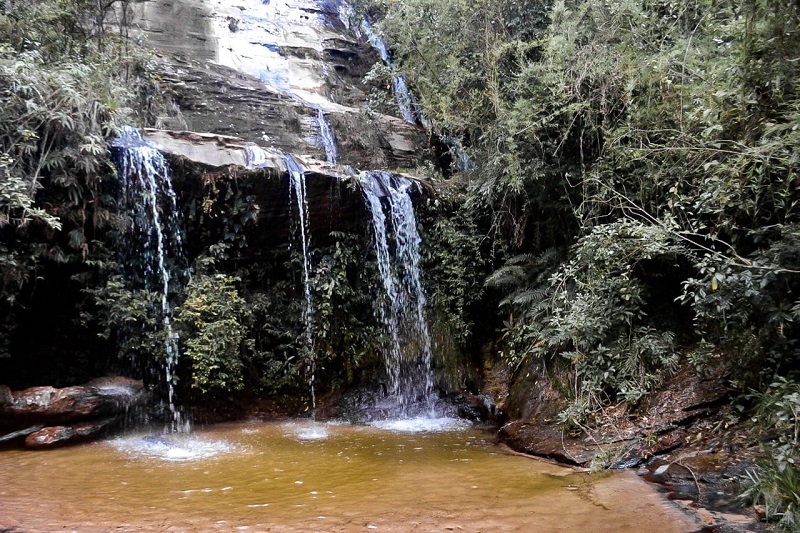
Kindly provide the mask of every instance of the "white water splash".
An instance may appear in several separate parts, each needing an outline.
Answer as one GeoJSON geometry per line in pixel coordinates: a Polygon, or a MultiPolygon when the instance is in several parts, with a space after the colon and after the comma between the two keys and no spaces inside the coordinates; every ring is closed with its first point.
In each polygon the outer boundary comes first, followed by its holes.
{"type": "Polygon", "coordinates": [[[328,428],[328,424],[315,421],[300,421],[296,422],[291,422],[284,425],[287,435],[302,441],[306,441],[323,440],[328,438],[330,433],[328,428]]]}
{"type": "Polygon", "coordinates": [[[225,441],[213,440],[207,440],[195,435],[157,434],[155,435],[134,435],[121,437],[106,441],[109,445],[133,458],[155,459],[166,462],[183,462],[203,460],[225,453],[235,452],[235,447],[225,441]]]}
{"type": "Polygon", "coordinates": [[[444,417],[433,418],[417,417],[416,418],[396,419],[392,419],[372,422],[370,425],[379,429],[397,432],[410,433],[433,432],[440,432],[462,430],[471,427],[470,423],[464,420],[456,418],[444,417]]]}

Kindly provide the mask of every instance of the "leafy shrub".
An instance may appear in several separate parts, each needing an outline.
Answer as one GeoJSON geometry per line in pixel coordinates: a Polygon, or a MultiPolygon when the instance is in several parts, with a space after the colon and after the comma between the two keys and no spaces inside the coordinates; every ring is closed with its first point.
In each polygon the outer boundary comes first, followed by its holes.
{"type": "Polygon", "coordinates": [[[780,527],[794,531],[800,528],[800,452],[800,383],[790,379],[778,378],[763,392],[753,392],[750,397],[757,400],[754,421],[772,436],[774,440],[768,441],[764,450],[765,454],[757,469],[748,471],[742,498],[755,504],[764,504],[767,520],[776,520],[780,527]]]}
{"type": "Polygon", "coordinates": [[[187,288],[187,297],[176,313],[176,324],[180,326],[183,354],[191,366],[191,387],[204,394],[240,391],[244,386],[243,361],[250,357],[253,350],[253,340],[249,338],[246,326],[249,322],[250,312],[245,300],[239,296],[236,286],[242,280],[221,274],[202,274],[194,277],[187,288]]]}
{"type": "Polygon", "coordinates": [[[116,346],[118,355],[125,364],[130,366],[148,382],[158,382],[156,375],[160,376],[166,357],[164,332],[161,315],[155,311],[161,307],[161,295],[149,290],[134,290],[121,275],[110,275],[103,286],[85,288],[86,292],[92,295],[98,310],[97,314],[100,330],[100,336],[113,342],[116,346]]]}
{"type": "Polygon", "coordinates": [[[332,388],[353,384],[360,372],[373,368],[380,362],[382,327],[377,321],[373,306],[377,299],[375,290],[379,285],[375,263],[363,261],[369,254],[363,238],[356,234],[336,232],[330,236],[337,240],[330,246],[316,249],[316,255],[322,258],[316,262],[312,280],[312,296],[314,304],[314,349],[317,360],[317,375],[332,388]]]}
{"type": "MultiPolygon", "coordinates": [[[[681,248],[673,244],[667,235],[659,229],[628,221],[621,221],[596,227],[574,247],[569,261],[556,268],[545,284],[518,291],[503,302],[517,309],[528,344],[526,354],[542,357],[558,355],[567,360],[574,370],[576,382],[573,390],[577,397],[603,398],[607,396],[635,403],[659,382],[662,375],[674,369],[678,360],[673,333],[650,324],[644,309],[648,289],[635,274],[636,267],[645,259],[679,253],[681,248]]],[[[496,285],[509,277],[519,265],[515,260],[489,278],[496,285]]],[[[530,268],[524,272],[538,272],[530,268]]],[[[541,282],[541,275],[533,279],[541,282]]]]}

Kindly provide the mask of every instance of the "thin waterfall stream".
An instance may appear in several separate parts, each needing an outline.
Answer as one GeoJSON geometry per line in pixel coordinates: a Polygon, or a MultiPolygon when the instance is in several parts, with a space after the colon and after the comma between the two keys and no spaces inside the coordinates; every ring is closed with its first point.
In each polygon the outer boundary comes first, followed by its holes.
{"type": "Polygon", "coordinates": [[[141,133],[133,128],[125,127],[113,145],[121,183],[120,212],[129,214],[130,220],[125,237],[129,246],[124,253],[141,255],[142,267],[133,274],[142,280],[144,290],[157,290],[160,294],[160,307],[159,311],[165,344],[164,381],[167,391],[167,405],[170,415],[168,431],[173,432],[189,431],[190,424],[178,404],[175,391],[176,370],[180,356],[178,338],[172,327],[172,308],[169,298],[172,277],[168,263],[171,256],[177,264],[183,262],[183,248],[175,193],[172,184],[169,167],[164,157],[156,147],[143,139],[141,133]]]}
{"type": "Polygon", "coordinates": [[[306,175],[305,171],[292,156],[287,154],[284,158],[284,163],[290,179],[290,198],[293,193],[296,204],[303,266],[303,289],[305,301],[302,318],[305,325],[305,344],[310,370],[309,384],[312,400],[312,416],[316,406],[315,382],[316,362],[313,344],[313,310],[310,279],[311,264],[310,259],[310,229],[308,215],[308,206],[306,192],[306,175]]]}
{"type": "MultiPolygon", "coordinates": [[[[297,211],[300,247],[302,254],[304,304],[302,318],[304,325],[304,345],[309,371],[309,386],[311,397],[311,415],[315,417],[316,403],[316,359],[313,343],[313,326],[314,318],[310,278],[311,267],[310,254],[310,229],[308,217],[308,205],[306,195],[306,172],[291,154],[282,154],[282,161],[289,176],[290,190],[290,204],[294,195],[297,211]]],[[[316,109],[316,121],[319,132],[319,143],[324,150],[327,163],[337,164],[339,156],[335,138],[323,108],[304,99],[290,90],[285,58],[275,49],[273,60],[280,68],[274,69],[275,65],[269,66],[259,77],[262,83],[288,96],[304,105],[316,109]]],[[[269,156],[263,148],[253,143],[248,143],[245,147],[246,166],[251,169],[265,166],[269,156]]],[[[285,3],[275,2],[264,2],[265,17],[274,21],[287,15],[292,11],[292,7],[285,3]]],[[[271,46],[265,45],[268,49],[272,50],[271,46]]]]}
{"type": "Polygon", "coordinates": [[[325,113],[322,108],[318,108],[317,121],[323,146],[325,150],[326,158],[327,162],[334,164],[338,164],[338,152],[335,139],[325,113]]]}
{"type": "Polygon", "coordinates": [[[409,90],[405,78],[402,74],[396,72],[385,42],[375,30],[367,19],[363,18],[361,21],[360,28],[370,45],[378,52],[380,57],[383,62],[392,72],[392,84],[396,102],[400,111],[401,115],[405,121],[411,124],[416,124],[421,117],[419,111],[419,105],[412,93],[409,90]]]}
{"type": "MultiPolygon", "coordinates": [[[[415,124],[419,123],[429,130],[434,126],[429,119],[423,115],[420,103],[409,89],[405,77],[400,73],[396,71],[386,43],[366,18],[362,18],[360,25],[360,30],[368,42],[378,53],[382,61],[393,74],[392,85],[396,103],[403,119],[410,124],[415,124]]],[[[461,141],[457,136],[449,135],[442,135],[441,140],[449,149],[454,161],[454,167],[461,172],[474,169],[474,164],[470,159],[468,154],[461,141]]],[[[353,16],[352,10],[344,9],[340,14],[340,19],[349,26],[349,17],[353,16]]]]}
{"type": "Polygon", "coordinates": [[[314,351],[313,333],[314,327],[314,309],[311,291],[311,254],[310,227],[306,183],[306,171],[296,158],[290,154],[276,152],[271,153],[254,143],[248,143],[244,146],[245,166],[249,169],[262,168],[268,166],[270,161],[279,154],[281,163],[289,178],[289,207],[292,212],[296,211],[297,239],[302,257],[302,284],[304,301],[301,319],[304,325],[303,346],[308,364],[309,374],[309,386],[311,397],[312,417],[316,408],[316,357],[314,351]]]}

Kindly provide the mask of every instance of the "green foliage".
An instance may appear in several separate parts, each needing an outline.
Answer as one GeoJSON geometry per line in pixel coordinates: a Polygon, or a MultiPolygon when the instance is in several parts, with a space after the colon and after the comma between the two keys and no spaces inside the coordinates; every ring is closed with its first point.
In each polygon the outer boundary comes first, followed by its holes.
{"type": "Polygon", "coordinates": [[[241,279],[220,274],[201,274],[194,277],[187,288],[187,297],[175,315],[175,322],[179,329],[183,354],[191,366],[191,388],[199,390],[202,394],[241,391],[244,387],[243,363],[251,354],[255,343],[248,336],[247,326],[250,321],[250,311],[244,299],[240,297],[236,287],[241,279]]]}
{"type": "Polygon", "coordinates": [[[795,531],[800,527],[800,472],[798,448],[800,444],[800,384],[790,379],[780,378],[775,381],[763,392],[755,392],[749,395],[757,401],[754,421],[771,435],[776,440],[768,441],[764,449],[765,454],[757,469],[749,471],[742,498],[755,504],[764,504],[768,521],[776,521],[783,529],[795,531]]]}
{"type": "Polygon", "coordinates": [[[776,460],[781,463],[789,463],[794,464],[798,454],[798,446],[800,446],[800,383],[790,379],[779,377],[767,387],[764,392],[752,392],[750,397],[756,400],[755,421],[770,429],[779,431],[775,444],[776,460]]]}
{"type": "Polygon", "coordinates": [[[116,201],[107,194],[115,173],[109,158],[106,139],[115,134],[118,125],[136,121],[135,108],[142,91],[150,91],[154,85],[152,73],[145,67],[146,55],[128,49],[122,41],[105,34],[103,27],[106,15],[110,15],[116,4],[127,4],[126,0],[99,3],[87,0],[4,0],[0,5],[0,192],[0,275],[3,279],[3,301],[16,304],[21,289],[41,271],[43,262],[70,263],[90,263],[99,259],[90,245],[95,240],[103,240],[106,232],[114,231],[116,222],[116,201]]]}
{"type": "Polygon", "coordinates": [[[714,345],[704,339],[700,343],[687,353],[687,360],[694,368],[698,375],[703,375],[710,366],[711,360],[714,356],[713,351],[714,345]]]}
{"type": "Polygon", "coordinates": [[[690,277],[684,283],[684,290],[680,299],[694,310],[696,331],[737,356],[741,364],[732,373],[746,385],[760,382],[775,373],[792,370],[800,359],[796,319],[791,310],[797,303],[791,299],[798,289],[800,280],[795,272],[800,268],[800,241],[796,225],[782,226],[782,232],[767,237],[769,245],[753,254],[746,265],[717,254],[704,256],[698,263],[698,277],[690,277]]]}
{"type": "Polygon", "coordinates": [[[44,64],[37,51],[17,55],[7,50],[0,53],[0,140],[3,152],[0,174],[6,187],[0,206],[3,222],[23,226],[34,219],[54,229],[62,229],[62,219],[73,221],[96,199],[102,174],[109,171],[106,145],[104,140],[120,117],[115,109],[101,103],[108,88],[101,80],[104,72],[89,65],[70,63],[57,66],[44,64]],[[65,202],[55,214],[33,207],[35,195],[46,184],[51,187],[47,196],[63,195],[65,202]]]}
{"type": "MultiPolygon", "coordinates": [[[[249,315],[245,325],[247,338],[252,340],[252,354],[245,362],[244,374],[246,387],[266,397],[294,401],[299,399],[310,400],[310,381],[313,374],[317,396],[343,386],[355,383],[378,363],[382,331],[372,310],[377,297],[373,291],[378,285],[374,263],[364,259],[369,256],[368,243],[363,235],[333,232],[327,244],[314,246],[310,279],[313,306],[311,351],[306,343],[305,300],[302,275],[303,269],[302,258],[298,249],[265,251],[260,261],[248,266],[241,278],[247,279],[248,291],[241,293],[247,304],[249,315]]],[[[231,254],[237,253],[235,240],[233,246],[227,246],[231,254]]],[[[222,268],[228,262],[220,260],[215,268],[222,268]]]]}
{"type": "Polygon", "coordinates": [[[549,76],[549,69],[535,63],[541,52],[538,39],[543,35],[548,16],[546,3],[528,1],[511,3],[497,0],[467,1],[412,0],[375,2],[384,14],[380,27],[395,49],[395,61],[421,102],[425,114],[437,134],[461,138],[471,159],[479,165],[475,173],[477,179],[470,184],[472,207],[493,213],[492,231],[518,249],[531,240],[544,247],[559,244],[573,231],[574,222],[569,205],[570,192],[562,186],[563,172],[577,171],[579,161],[555,160],[553,156],[561,143],[560,133],[552,126],[562,104],[559,94],[538,82],[539,76],[549,76]]]}
{"type": "Polygon", "coordinates": [[[103,1],[89,0],[1,0],[0,5],[0,32],[8,43],[18,51],[39,50],[48,61],[68,56],[75,57],[86,56],[96,49],[102,49],[109,36],[104,29],[109,19],[117,14],[116,9],[123,14],[119,26],[121,32],[125,31],[125,18],[130,0],[107,0],[103,1]]]}
{"type": "Polygon", "coordinates": [[[764,506],[767,520],[777,522],[778,527],[787,531],[796,531],[800,526],[800,468],[795,464],[780,463],[773,459],[769,458],[763,460],[758,470],[752,470],[747,472],[746,489],[742,494],[742,498],[756,505],[760,504],[764,506]]]}
{"type": "Polygon", "coordinates": [[[314,350],[317,361],[317,375],[334,388],[344,384],[353,384],[358,373],[375,365],[381,352],[382,329],[375,319],[373,304],[376,300],[373,288],[379,286],[374,262],[365,264],[364,258],[368,255],[363,237],[353,234],[334,233],[335,242],[329,247],[317,250],[316,255],[321,258],[314,269],[312,287],[312,296],[315,307],[314,320],[314,350]]]}
{"type": "Polygon", "coordinates": [[[49,227],[57,230],[61,228],[61,223],[59,219],[49,214],[43,209],[34,207],[34,201],[29,192],[29,184],[18,173],[12,173],[13,160],[6,154],[1,154],[0,159],[0,228],[12,223],[19,226],[23,226],[34,220],[39,220],[49,227]]]}
{"type": "Polygon", "coordinates": [[[122,124],[151,125],[164,105],[148,53],[121,38],[127,30],[126,18],[131,0],[0,0],[0,281],[0,320],[4,325],[3,348],[12,352],[9,367],[26,373],[26,346],[42,346],[45,342],[23,337],[25,316],[43,314],[42,324],[53,314],[40,306],[54,305],[70,322],[49,333],[49,342],[65,348],[58,352],[71,354],[53,361],[52,368],[83,368],[75,373],[55,370],[56,378],[63,382],[80,379],[80,372],[114,371],[134,365],[133,372],[152,384],[156,381],[151,373],[163,363],[165,341],[161,327],[160,295],[122,281],[112,252],[125,225],[113,193],[117,183],[107,144],[122,124]],[[48,302],[48,287],[53,287],[55,279],[79,283],[90,297],[69,304],[48,302]],[[117,345],[122,362],[115,360],[111,346],[117,345]],[[115,32],[106,30],[113,23],[115,32]],[[94,338],[97,331],[104,340],[94,338]]]}
{"type": "Polygon", "coordinates": [[[300,317],[302,313],[300,300],[294,299],[290,283],[282,281],[273,285],[269,291],[256,293],[248,295],[248,301],[252,314],[250,329],[255,351],[251,372],[256,380],[255,390],[268,397],[279,398],[290,396],[297,396],[306,383],[305,372],[307,354],[303,342],[304,336],[300,317]]]}
{"type": "Polygon", "coordinates": [[[538,340],[531,353],[540,355],[559,354],[568,360],[575,371],[577,381],[575,389],[578,396],[587,395],[598,398],[605,394],[635,403],[658,383],[662,374],[675,368],[678,360],[673,334],[652,324],[644,310],[648,290],[636,273],[642,262],[655,257],[680,253],[680,248],[671,243],[668,236],[658,229],[626,221],[596,227],[574,247],[569,261],[561,265],[549,279],[547,290],[534,296],[533,300],[525,303],[529,310],[528,326],[538,340]]]}
{"type": "Polygon", "coordinates": [[[420,267],[427,298],[426,313],[432,345],[433,364],[441,387],[445,389],[464,388],[466,377],[474,371],[480,346],[491,332],[491,324],[480,319],[486,309],[493,305],[483,286],[483,280],[490,270],[487,249],[488,241],[480,230],[480,214],[465,207],[463,191],[449,184],[424,202],[420,202],[416,209],[422,241],[420,267]]]}
{"type": "Polygon", "coordinates": [[[229,169],[228,173],[205,173],[200,176],[187,176],[187,180],[203,183],[202,191],[192,191],[188,207],[187,222],[201,239],[211,242],[216,242],[216,246],[226,253],[216,254],[218,259],[223,260],[247,247],[245,233],[246,229],[253,226],[256,222],[260,208],[250,188],[241,186],[235,169],[229,169]]]}
{"type": "Polygon", "coordinates": [[[469,180],[469,208],[475,213],[492,213],[487,235],[496,240],[487,248],[515,254],[487,280],[487,288],[502,292],[503,355],[514,368],[527,357],[537,357],[543,365],[566,365],[573,373],[572,395],[577,401],[637,400],[677,363],[678,341],[691,344],[690,360],[701,372],[712,352],[731,361],[735,377],[744,388],[800,362],[798,322],[800,272],[797,231],[800,202],[798,183],[800,44],[800,9],[795,3],[767,0],[745,2],[699,0],[598,2],[593,0],[530,2],[415,0],[374,0],[371,4],[392,47],[396,68],[405,74],[437,132],[461,137],[476,167],[460,179],[469,180]],[[683,324],[667,297],[690,307],[695,323],[683,324]],[[660,303],[668,320],[648,315],[660,303]],[[670,287],[657,287],[658,279],[669,279],[670,287]],[[691,331],[672,330],[676,323],[691,331]]]}
{"type": "Polygon", "coordinates": [[[476,309],[484,299],[483,280],[488,272],[488,263],[485,258],[485,252],[482,248],[483,237],[479,232],[474,212],[458,205],[460,199],[444,196],[428,200],[420,211],[420,225],[422,232],[422,268],[425,278],[429,308],[445,317],[448,323],[447,331],[461,349],[467,349],[473,340],[475,326],[474,321],[476,309]]]}
{"type": "Polygon", "coordinates": [[[164,363],[165,355],[165,338],[160,316],[155,310],[160,308],[161,295],[147,290],[134,291],[120,274],[109,276],[104,286],[84,289],[87,293],[91,294],[99,311],[97,315],[100,327],[100,335],[105,339],[114,341],[120,358],[134,365],[145,378],[152,378],[149,373],[154,362],[164,363]]]}

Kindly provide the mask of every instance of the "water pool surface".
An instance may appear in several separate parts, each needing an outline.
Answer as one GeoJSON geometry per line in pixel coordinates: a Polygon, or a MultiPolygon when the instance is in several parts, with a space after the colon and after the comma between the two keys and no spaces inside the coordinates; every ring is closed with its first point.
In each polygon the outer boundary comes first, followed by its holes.
{"type": "Polygon", "coordinates": [[[494,436],[481,430],[455,425],[440,431],[410,431],[401,424],[399,429],[299,421],[285,422],[252,422],[212,426],[183,437],[143,433],[91,444],[48,451],[7,450],[0,452],[0,527],[32,531],[467,531],[685,532],[699,529],[696,524],[633,473],[593,476],[556,465],[512,454],[494,444],[494,436]]]}

